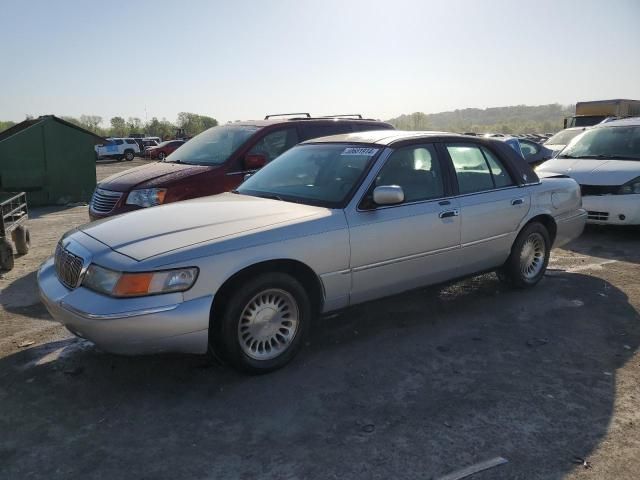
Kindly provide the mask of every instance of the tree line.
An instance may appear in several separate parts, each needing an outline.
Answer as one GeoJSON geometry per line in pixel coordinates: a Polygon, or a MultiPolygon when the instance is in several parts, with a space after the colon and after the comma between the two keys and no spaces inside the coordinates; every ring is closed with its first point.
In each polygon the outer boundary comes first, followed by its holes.
{"type": "MultiPolygon", "coordinates": [[[[108,121],[109,126],[103,126],[105,119],[97,115],[82,115],[78,117],[66,116],[59,116],[64,120],[105,137],[124,137],[134,134],[143,134],[160,137],[162,140],[175,138],[177,134],[191,137],[198,134],[207,129],[218,125],[218,121],[214,117],[187,112],[179,112],[176,122],[171,122],[164,118],[160,120],[155,117],[146,122],[137,117],[130,117],[126,118],[119,116],[112,117],[108,121]]],[[[17,123],[10,121],[0,121],[0,131],[6,130],[17,123]]],[[[27,119],[34,118],[27,115],[27,119]]]]}
{"type": "Polygon", "coordinates": [[[427,114],[420,112],[402,115],[387,121],[397,128],[403,130],[426,130],[445,131],[463,133],[467,132],[516,134],[521,133],[555,133],[563,128],[563,119],[574,114],[575,110],[575,105],[564,106],[559,104],[548,104],[550,105],[530,106],[522,105],[503,107],[480,109],[471,108],[432,114],[427,114]]]}

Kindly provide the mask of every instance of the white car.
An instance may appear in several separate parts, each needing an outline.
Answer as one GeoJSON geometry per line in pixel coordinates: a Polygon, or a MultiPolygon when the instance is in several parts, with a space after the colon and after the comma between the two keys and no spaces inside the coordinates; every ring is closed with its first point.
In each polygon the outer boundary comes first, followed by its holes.
{"type": "Polygon", "coordinates": [[[583,198],[583,206],[588,212],[588,223],[620,225],[640,225],[640,116],[602,124],[592,127],[573,139],[559,155],[540,166],[536,171],[564,174],[573,178],[580,184],[583,198]]]}
{"type": "Polygon", "coordinates": [[[140,153],[141,151],[137,141],[133,138],[108,138],[108,143],[103,145],[97,145],[95,148],[96,154],[98,159],[109,158],[113,158],[119,161],[125,160],[132,161],[136,155],[140,153]]]}

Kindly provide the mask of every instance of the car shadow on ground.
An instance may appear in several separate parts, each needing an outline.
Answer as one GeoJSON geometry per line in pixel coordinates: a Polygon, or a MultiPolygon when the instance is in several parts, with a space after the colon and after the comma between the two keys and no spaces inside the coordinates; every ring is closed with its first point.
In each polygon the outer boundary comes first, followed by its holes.
{"type": "Polygon", "coordinates": [[[596,277],[567,273],[545,278],[537,288],[524,291],[507,290],[490,274],[449,285],[425,289],[365,304],[317,322],[307,346],[295,361],[280,371],[257,377],[245,376],[196,356],[119,357],[99,352],[87,341],[69,339],[38,346],[0,360],[0,431],[0,460],[4,478],[322,478],[416,479],[436,477],[470,464],[501,455],[510,463],[473,478],[558,478],[575,468],[573,456],[588,457],[607,434],[616,398],[616,370],[622,367],[640,345],[640,317],[622,291],[596,277]]]}
{"type": "Polygon", "coordinates": [[[580,254],[607,259],[624,261],[636,263],[640,263],[640,226],[618,227],[587,225],[582,236],[563,247],[563,248],[580,254]]]}

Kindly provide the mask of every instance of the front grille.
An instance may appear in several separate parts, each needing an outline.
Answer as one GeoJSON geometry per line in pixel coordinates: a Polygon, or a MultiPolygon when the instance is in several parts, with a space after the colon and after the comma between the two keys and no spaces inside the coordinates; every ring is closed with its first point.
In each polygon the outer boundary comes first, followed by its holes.
{"type": "Polygon", "coordinates": [[[72,289],[77,287],[83,265],[83,259],[73,254],[67,250],[59,243],[56,248],[54,260],[57,275],[60,281],[66,286],[72,289]]]}
{"type": "Polygon", "coordinates": [[[582,196],[589,196],[608,195],[617,194],[620,189],[620,186],[596,185],[580,185],[581,191],[582,196]]]}
{"type": "Polygon", "coordinates": [[[96,188],[91,200],[91,209],[98,213],[107,213],[111,212],[122,195],[122,192],[117,192],[96,188]]]}
{"type": "Polygon", "coordinates": [[[607,221],[609,217],[609,212],[588,211],[588,219],[591,220],[603,221],[607,221]]]}

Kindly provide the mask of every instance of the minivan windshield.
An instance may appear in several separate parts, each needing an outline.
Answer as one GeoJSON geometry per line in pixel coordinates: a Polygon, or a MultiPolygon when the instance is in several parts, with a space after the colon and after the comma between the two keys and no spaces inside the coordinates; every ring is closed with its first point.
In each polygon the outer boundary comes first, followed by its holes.
{"type": "Polygon", "coordinates": [[[584,129],[576,128],[578,129],[571,129],[563,130],[550,137],[546,142],[545,140],[545,145],[567,145],[571,140],[584,131],[584,129]]]}
{"type": "Polygon", "coordinates": [[[558,158],[604,159],[631,160],[640,160],[640,126],[612,126],[595,128],[586,131],[581,135],[573,139],[561,153],[558,158]]]}
{"type": "Polygon", "coordinates": [[[381,148],[370,146],[326,143],[301,145],[288,150],[248,179],[235,191],[236,193],[333,208],[339,208],[359,183],[373,158],[377,155],[381,148]]]}
{"type": "Polygon", "coordinates": [[[223,163],[256,132],[261,128],[254,126],[230,126],[219,126],[211,128],[201,133],[182,145],[167,157],[165,161],[199,165],[219,165],[223,163]]]}

